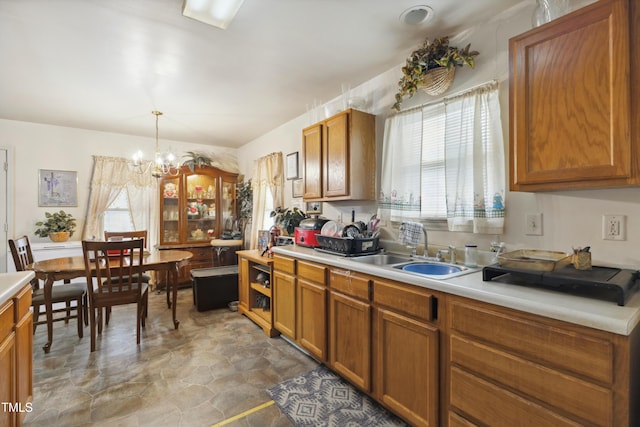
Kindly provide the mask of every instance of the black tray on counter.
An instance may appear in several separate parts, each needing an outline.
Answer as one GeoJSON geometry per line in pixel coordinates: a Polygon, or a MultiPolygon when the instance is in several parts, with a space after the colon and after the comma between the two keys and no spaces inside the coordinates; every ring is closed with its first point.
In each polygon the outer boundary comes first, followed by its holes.
{"type": "Polygon", "coordinates": [[[316,235],[316,239],[320,247],[319,250],[339,255],[348,256],[368,255],[373,254],[379,251],[379,238],[351,238],[333,237],[320,235],[316,235]]]}
{"type": "Polygon", "coordinates": [[[627,299],[635,290],[638,284],[639,272],[635,270],[606,267],[593,266],[591,270],[576,270],[572,265],[568,265],[558,270],[548,272],[516,269],[503,267],[497,263],[483,268],[483,281],[499,280],[504,283],[528,286],[537,286],[560,291],[573,293],[599,299],[611,300],[623,307],[627,299]],[[508,273],[514,280],[502,279],[508,273]]]}

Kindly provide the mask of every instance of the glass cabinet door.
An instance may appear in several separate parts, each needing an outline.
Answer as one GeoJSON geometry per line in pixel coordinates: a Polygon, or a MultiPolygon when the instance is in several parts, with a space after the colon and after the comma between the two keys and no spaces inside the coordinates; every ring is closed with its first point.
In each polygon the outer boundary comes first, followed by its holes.
{"type": "Polygon", "coordinates": [[[225,238],[233,237],[235,233],[239,231],[237,221],[235,214],[236,210],[236,183],[235,179],[221,177],[221,213],[222,219],[221,224],[223,228],[222,232],[222,236],[227,237],[225,238]]]}
{"type": "Polygon", "coordinates": [[[168,178],[164,179],[164,187],[161,199],[162,231],[161,241],[167,243],[176,243],[180,241],[180,213],[181,207],[179,206],[180,196],[180,177],[168,178]]]}
{"type": "Polygon", "coordinates": [[[216,230],[216,208],[217,196],[216,191],[217,185],[216,178],[206,175],[194,174],[186,176],[186,204],[185,208],[186,230],[186,239],[188,242],[201,241],[206,241],[219,234],[220,230],[216,230]]]}

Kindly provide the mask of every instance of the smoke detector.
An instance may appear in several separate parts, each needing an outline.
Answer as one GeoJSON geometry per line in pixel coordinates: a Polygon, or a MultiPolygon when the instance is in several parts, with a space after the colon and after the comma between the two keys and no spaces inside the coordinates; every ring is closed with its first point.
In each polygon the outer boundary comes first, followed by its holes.
{"type": "Polygon", "coordinates": [[[410,8],[406,10],[400,15],[399,20],[403,23],[409,25],[418,25],[423,24],[429,22],[433,19],[435,13],[433,9],[429,6],[425,5],[418,5],[410,8]]]}

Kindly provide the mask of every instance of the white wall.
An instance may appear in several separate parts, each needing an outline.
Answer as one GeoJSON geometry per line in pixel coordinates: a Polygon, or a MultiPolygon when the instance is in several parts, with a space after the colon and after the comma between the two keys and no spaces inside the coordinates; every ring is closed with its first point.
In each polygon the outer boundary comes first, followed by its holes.
{"type": "MultiPolygon", "coordinates": [[[[505,241],[508,250],[520,248],[535,248],[570,252],[573,246],[591,246],[594,263],[601,265],[618,265],[640,269],[640,188],[624,189],[586,190],[546,193],[509,192],[506,196],[507,215],[505,233],[499,236],[434,231],[429,233],[430,244],[447,246],[453,244],[459,247],[469,242],[476,242],[481,249],[488,250],[490,241],[505,241]],[[603,214],[627,215],[627,241],[605,241],[601,239],[603,214]],[[543,214],[543,236],[525,236],[525,213],[539,213],[543,214]]],[[[476,69],[458,68],[453,86],[445,96],[496,78],[500,83],[503,131],[507,154],[509,138],[508,39],[531,28],[531,13],[535,2],[525,1],[479,27],[471,28],[451,40],[453,45],[463,46],[469,43],[479,52],[476,69]]],[[[253,159],[274,151],[281,151],[285,154],[301,150],[301,129],[328,116],[324,112],[335,113],[344,106],[342,98],[338,98],[285,124],[238,149],[241,171],[251,177],[253,159]]],[[[385,118],[390,114],[397,82],[401,75],[400,65],[354,89],[352,94],[367,97],[366,110],[376,114],[378,153],[381,153],[382,133],[385,118]]],[[[348,221],[351,209],[356,210],[358,219],[365,218],[376,210],[376,203],[324,203],[324,214],[327,218],[348,221]]],[[[404,108],[435,100],[422,93],[403,103],[404,108]]],[[[290,206],[299,201],[292,201],[289,181],[285,189],[285,205],[290,206]]],[[[591,1],[578,0],[572,2],[574,9],[591,1]]]]}
{"type": "MultiPolygon", "coordinates": [[[[80,240],[86,212],[94,155],[131,158],[134,152],[140,149],[146,154],[145,158],[151,158],[155,149],[155,137],[139,137],[127,135],[7,120],[0,120],[0,146],[12,147],[14,158],[9,160],[14,164],[13,191],[14,201],[10,215],[13,219],[8,236],[28,235],[33,242],[49,240],[34,236],[36,222],[44,219],[44,213],[62,209],[70,213],[77,219],[78,227],[71,240],[80,240]],[[70,170],[78,172],[78,206],[58,208],[54,207],[38,207],[38,169],[70,170]]],[[[160,150],[171,148],[176,155],[181,156],[187,151],[201,151],[207,153],[217,148],[215,147],[174,141],[160,140],[160,150]]],[[[235,155],[235,150],[217,147],[221,151],[232,151],[235,155]]]]}

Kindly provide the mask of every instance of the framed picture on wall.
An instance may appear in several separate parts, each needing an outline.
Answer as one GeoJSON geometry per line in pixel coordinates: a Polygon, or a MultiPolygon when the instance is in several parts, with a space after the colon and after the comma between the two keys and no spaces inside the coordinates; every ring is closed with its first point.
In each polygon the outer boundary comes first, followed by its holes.
{"type": "Polygon", "coordinates": [[[299,153],[295,152],[287,155],[286,166],[286,179],[288,180],[299,179],[298,162],[299,153]]]}
{"type": "Polygon", "coordinates": [[[302,197],[303,195],[303,180],[301,179],[296,179],[292,181],[292,197],[295,198],[302,197]]]}
{"type": "Polygon", "coordinates": [[[77,171],[70,171],[39,169],[39,179],[38,206],[43,207],[78,207],[77,184],[77,171]]]}

